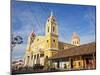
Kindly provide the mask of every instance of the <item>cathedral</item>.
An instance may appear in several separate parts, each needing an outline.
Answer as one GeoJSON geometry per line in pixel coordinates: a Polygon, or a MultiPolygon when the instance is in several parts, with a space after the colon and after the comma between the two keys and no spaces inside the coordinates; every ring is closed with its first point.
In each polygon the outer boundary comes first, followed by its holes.
{"type": "Polygon", "coordinates": [[[58,30],[58,26],[55,18],[52,12],[51,13],[46,22],[45,29],[45,35],[43,36],[39,36],[38,34],[38,36],[33,32],[31,32],[28,38],[28,42],[27,47],[25,54],[24,62],[24,66],[32,67],[36,64],[41,64],[39,65],[45,66],[47,61],[49,65],[51,63],[46,60],[48,59],[56,54],[57,54],[58,51],[62,50],[69,49],[76,46],[80,46],[80,39],[79,37],[75,32],[73,33],[71,43],[65,43],[61,41],[59,41],[58,36],[59,38],[58,30]]]}

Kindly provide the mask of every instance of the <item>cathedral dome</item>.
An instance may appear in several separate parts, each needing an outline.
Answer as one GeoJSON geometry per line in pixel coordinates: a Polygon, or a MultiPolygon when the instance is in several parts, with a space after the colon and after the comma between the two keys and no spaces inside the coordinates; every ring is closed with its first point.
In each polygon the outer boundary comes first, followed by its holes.
{"type": "Polygon", "coordinates": [[[72,35],[72,42],[71,40],[72,45],[74,45],[79,46],[80,44],[80,39],[78,35],[77,35],[75,31],[72,35]]]}
{"type": "Polygon", "coordinates": [[[72,35],[72,39],[80,39],[76,32],[75,31],[72,35]]]}

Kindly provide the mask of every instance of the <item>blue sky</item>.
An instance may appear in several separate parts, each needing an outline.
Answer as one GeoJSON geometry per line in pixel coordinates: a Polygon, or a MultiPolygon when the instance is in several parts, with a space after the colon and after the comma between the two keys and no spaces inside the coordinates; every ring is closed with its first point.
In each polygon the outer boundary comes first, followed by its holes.
{"type": "Polygon", "coordinates": [[[23,58],[26,48],[27,44],[27,40],[29,35],[32,30],[37,34],[35,35],[44,35],[45,33],[45,24],[47,19],[50,15],[50,12],[53,11],[53,15],[54,15],[58,25],[59,35],[59,40],[68,43],[72,42],[71,41],[71,37],[73,32],[75,32],[80,36],[81,44],[83,44],[95,41],[95,13],[96,7],[94,6],[85,6],[79,5],[63,4],[57,4],[45,3],[31,2],[27,2],[13,1],[12,4],[12,11],[11,9],[12,15],[12,32],[13,36],[19,35],[23,37],[23,44],[19,45],[17,45],[13,48],[12,57],[13,60],[21,58],[23,58]]]}

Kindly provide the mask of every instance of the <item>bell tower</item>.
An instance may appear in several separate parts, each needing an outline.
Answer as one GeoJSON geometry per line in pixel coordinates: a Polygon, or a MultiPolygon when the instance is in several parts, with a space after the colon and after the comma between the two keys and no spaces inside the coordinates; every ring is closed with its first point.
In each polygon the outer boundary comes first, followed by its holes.
{"type": "Polygon", "coordinates": [[[31,46],[34,41],[34,40],[36,36],[34,32],[32,31],[29,36],[28,39],[27,49],[26,50],[24,60],[24,66],[32,66],[32,63],[33,53],[31,49],[31,46]]]}
{"type": "Polygon", "coordinates": [[[58,29],[57,24],[53,15],[53,12],[51,12],[51,14],[46,23],[46,35],[51,34],[58,35],[58,29]]]}
{"type": "Polygon", "coordinates": [[[45,31],[46,40],[47,46],[48,44],[47,48],[52,49],[58,49],[58,28],[54,15],[53,17],[53,12],[51,12],[50,17],[47,19],[45,31]]]}
{"type": "Polygon", "coordinates": [[[36,36],[34,32],[32,31],[29,36],[28,38],[28,42],[27,49],[29,51],[31,51],[30,47],[32,43],[33,43],[36,36]]]}

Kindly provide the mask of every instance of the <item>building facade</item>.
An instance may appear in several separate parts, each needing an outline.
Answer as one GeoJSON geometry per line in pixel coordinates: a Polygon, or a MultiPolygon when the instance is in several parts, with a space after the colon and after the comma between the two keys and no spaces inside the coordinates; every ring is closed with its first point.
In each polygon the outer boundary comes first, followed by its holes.
{"type": "Polygon", "coordinates": [[[45,66],[47,64],[51,65],[49,64],[51,64],[48,60],[48,58],[52,57],[54,55],[60,50],[68,49],[73,47],[81,45],[80,44],[80,39],[76,34],[75,32],[73,36],[72,35],[72,40],[71,44],[65,43],[58,40],[58,35],[59,37],[58,31],[58,27],[55,17],[54,18],[52,11],[51,14],[47,20],[45,27],[45,35],[43,36],[36,36],[36,34],[32,31],[29,36],[28,38],[28,42],[26,51],[24,61],[24,66],[27,66],[32,67],[36,64],[41,64],[39,65],[45,66]]]}
{"type": "Polygon", "coordinates": [[[53,56],[49,58],[49,61],[51,61],[55,68],[58,69],[74,70],[87,69],[95,69],[96,67],[96,43],[90,43],[88,44],[82,45],[75,47],[63,50],[58,51],[58,53],[53,56]]]}

